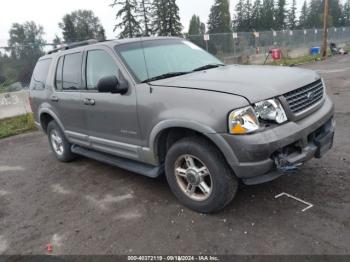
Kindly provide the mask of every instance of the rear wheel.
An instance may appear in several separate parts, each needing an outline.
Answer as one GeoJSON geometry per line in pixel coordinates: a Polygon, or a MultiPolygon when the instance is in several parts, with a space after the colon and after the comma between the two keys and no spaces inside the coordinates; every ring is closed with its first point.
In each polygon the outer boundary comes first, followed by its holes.
{"type": "Polygon", "coordinates": [[[173,145],[168,152],[166,158],[166,176],[169,184],[173,192],[180,202],[189,208],[199,212],[206,213],[216,212],[222,209],[231,202],[235,195],[238,187],[238,182],[232,171],[223,158],[218,149],[205,139],[201,138],[192,137],[182,139],[173,145]]]}
{"type": "Polygon", "coordinates": [[[50,146],[54,153],[57,159],[62,162],[69,162],[75,159],[76,155],[75,154],[71,152],[71,145],[66,138],[64,134],[59,126],[55,121],[51,121],[48,125],[47,132],[50,146]]]}

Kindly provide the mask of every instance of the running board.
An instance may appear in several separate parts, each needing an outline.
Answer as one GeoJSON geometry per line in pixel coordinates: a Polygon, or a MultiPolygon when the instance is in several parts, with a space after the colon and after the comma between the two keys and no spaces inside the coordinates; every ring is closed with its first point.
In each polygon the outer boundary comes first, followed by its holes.
{"type": "Polygon", "coordinates": [[[128,159],[119,157],[89,149],[84,148],[76,145],[73,145],[71,149],[73,153],[105,163],[114,166],[142,175],[152,178],[158,177],[162,174],[164,170],[163,166],[159,167],[152,166],[128,159]]]}

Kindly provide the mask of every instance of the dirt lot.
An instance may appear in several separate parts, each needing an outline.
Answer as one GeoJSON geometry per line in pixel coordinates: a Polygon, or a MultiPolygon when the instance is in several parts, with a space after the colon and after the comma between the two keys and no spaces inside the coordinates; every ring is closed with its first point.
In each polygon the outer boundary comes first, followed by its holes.
{"type": "Polygon", "coordinates": [[[57,162],[49,151],[46,137],[38,132],[23,135],[0,141],[0,254],[46,254],[45,245],[51,242],[53,246],[53,254],[236,254],[350,254],[350,138],[350,56],[333,58],[326,62],[305,66],[320,71],[328,85],[328,91],[336,103],[337,130],[334,149],[321,160],[313,160],[305,165],[298,173],[285,176],[271,183],[252,187],[242,186],[234,202],[224,211],[216,215],[203,215],[192,212],[180,206],[171,193],[164,179],[153,180],[87,159],[81,158],[70,164],[64,164],[57,162]],[[305,205],[288,198],[274,199],[283,191],[313,204],[314,208],[301,212],[305,205]]]}

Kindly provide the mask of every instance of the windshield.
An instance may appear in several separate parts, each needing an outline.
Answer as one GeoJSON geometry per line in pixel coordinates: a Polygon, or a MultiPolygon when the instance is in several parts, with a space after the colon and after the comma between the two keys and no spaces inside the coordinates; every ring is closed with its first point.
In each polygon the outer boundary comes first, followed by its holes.
{"type": "Polygon", "coordinates": [[[222,62],[199,47],[188,41],[180,39],[166,39],[164,40],[159,40],[143,41],[116,46],[117,51],[135,78],[139,83],[168,73],[170,78],[172,73],[176,73],[192,72],[192,71],[207,65],[221,65],[222,62]]]}

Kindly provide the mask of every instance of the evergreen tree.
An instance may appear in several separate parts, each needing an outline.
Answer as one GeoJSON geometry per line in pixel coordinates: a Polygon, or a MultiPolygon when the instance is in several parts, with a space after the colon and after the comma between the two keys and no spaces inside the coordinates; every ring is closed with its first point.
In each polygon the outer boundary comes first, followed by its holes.
{"type": "Polygon", "coordinates": [[[89,10],[78,10],[71,13],[72,14],[67,14],[63,17],[63,21],[58,25],[62,30],[63,38],[65,42],[72,42],[81,41],[89,39],[105,40],[105,32],[103,27],[100,22],[99,18],[94,15],[93,11],[89,10]]]}
{"type": "Polygon", "coordinates": [[[307,4],[307,1],[305,0],[301,9],[299,20],[299,28],[305,28],[307,27],[307,23],[309,12],[307,4]]]}
{"type": "Polygon", "coordinates": [[[252,28],[257,31],[259,31],[265,29],[263,24],[261,22],[262,16],[261,11],[262,13],[262,7],[261,0],[255,0],[255,1],[252,8],[252,28]]]}
{"type": "Polygon", "coordinates": [[[131,38],[136,37],[141,35],[141,27],[139,22],[137,19],[137,5],[136,0],[114,0],[113,4],[110,6],[114,7],[121,6],[116,15],[117,20],[121,19],[121,22],[115,25],[114,31],[116,31],[120,27],[121,31],[119,35],[120,38],[131,38]]]}
{"type": "Polygon", "coordinates": [[[150,1],[151,0],[140,0],[139,7],[138,5],[137,13],[139,14],[141,27],[142,27],[143,35],[145,36],[149,36],[152,34],[151,29],[151,11],[152,5],[150,1]]]}
{"type": "Polygon", "coordinates": [[[200,31],[201,35],[204,35],[206,32],[206,27],[205,23],[201,22],[200,25],[200,31]]]}
{"type": "Polygon", "coordinates": [[[278,0],[277,5],[277,7],[275,11],[275,24],[274,29],[281,30],[286,28],[286,11],[285,7],[286,3],[286,0],[278,0]]]}
{"type": "MultiPolygon", "coordinates": [[[[340,4],[339,0],[329,0],[329,26],[332,27],[332,26],[337,27],[344,26],[344,21],[341,4],[340,4]]],[[[322,4],[323,6],[323,3],[322,4]]]]}
{"type": "Polygon", "coordinates": [[[229,1],[227,0],[215,0],[215,4],[211,7],[210,14],[208,24],[208,32],[211,33],[225,33],[232,32],[231,18],[230,14],[229,5],[229,1]]]}
{"type": "Polygon", "coordinates": [[[307,27],[312,28],[321,28],[323,25],[322,21],[323,9],[322,1],[320,0],[311,0],[308,9],[309,10],[306,23],[307,27]]]}
{"type": "Polygon", "coordinates": [[[188,34],[191,35],[201,35],[205,33],[205,24],[200,21],[200,17],[199,16],[193,15],[191,19],[188,34]]]}
{"type": "Polygon", "coordinates": [[[297,9],[296,4],[296,0],[292,0],[291,7],[290,5],[290,10],[288,12],[288,27],[292,30],[294,30],[295,29],[297,24],[296,17],[296,11],[297,9]]]}
{"type": "Polygon", "coordinates": [[[235,13],[233,21],[233,26],[234,30],[238,32],[239,31],[243,31],[244,25],[244,4],[245,6],[244,0],[239,0],[236,5],[235,9],[235,13]]]}
{"type": "Polygon", "coordinates": [[[183,27],[180,21],[179,10],[179,8],[177,4],[176,5],[176,0],[168,0],[167,9],[167,28],[168,35],[173,36],[178,36],[182,35],[182,31],[183,27]]]}
{"type": "Polygon", "coordinates": [[[153,20],[152,28],[154,33],[161,36],[180,36],[183,28],[180,21],[179,12],[179,8],[177,4],[176,5],[176,0],[153,0],[153,10],[152,14],[153,20]]]}
{"type": "Polygon", "coordinates": [[[244,4],[243,12],[244,18],[244,25],[243,31],[251,31],[253,29],[252,26],[252,4],[251,0],[246,0],[244,4]]]}
{"type": "Polygon", "coordinates": [[[343,8],[343,12],[344,26],[350,26],[350,0],[347,0],[344,5],[343,8]]]}
{"type": "Polygon", "coordinates": [[[262,18],[261,19],[261,24],[264,25],[264,29],[266,30],[270,30],[273,29],[275,23],[274,22],[274,0],[264,0],[262,5],[261,14],[262,18]]]}

